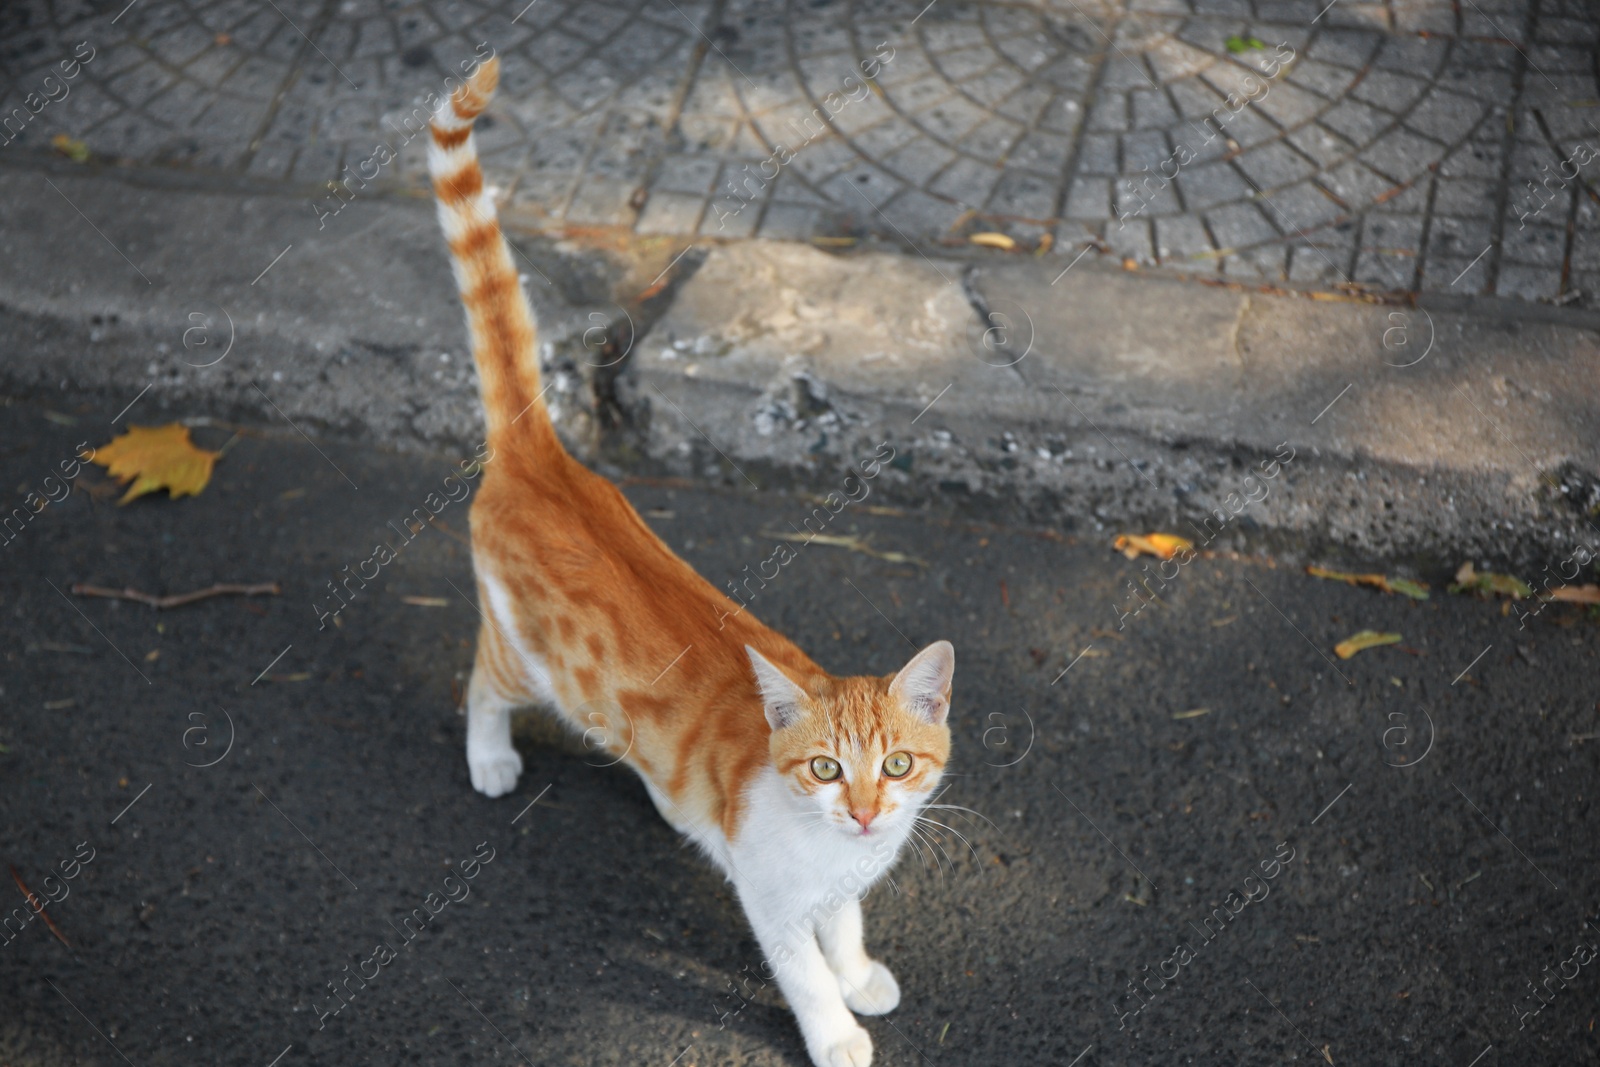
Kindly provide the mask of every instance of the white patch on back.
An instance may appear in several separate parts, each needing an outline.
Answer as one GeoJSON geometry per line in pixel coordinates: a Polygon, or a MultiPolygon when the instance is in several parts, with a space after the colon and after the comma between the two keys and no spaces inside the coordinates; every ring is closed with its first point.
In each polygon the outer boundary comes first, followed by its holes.
{"type": "Polygon", "coordinates": [[[558,712],[562,710],[556,696],[550,672],[543,660],[528,649],[519,632],[511,597],[505,588],[484,568],[479,567],[477,572],[487,594],[490,619],[497,632],[511,647],[522,667],[529,690],[529,695],[558,712]]]}

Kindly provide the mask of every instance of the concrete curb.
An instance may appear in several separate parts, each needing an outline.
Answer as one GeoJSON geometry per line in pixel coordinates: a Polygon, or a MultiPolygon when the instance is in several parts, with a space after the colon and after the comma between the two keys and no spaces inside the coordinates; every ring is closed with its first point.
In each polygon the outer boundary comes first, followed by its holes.
{"type": "MultiPolygon", "coordinates": [[[[759,241],[703,246],[676,261],[665,293],[642,307],[611,296],[651,280],[622,254],[543,238],[519,241],[542,330],[542,357],[562,431],[585,458],[614,468],[716,477],[732,483],[838,490],[853,463],[894,450],[874,488],[890,501],[1076,531],[1152,526],[1192,534],[1211,515],[1212,548],[1268,541],[1297,555],[1403,560],[1427,571],[1467,558],[1538,565],[1600,540],[1587,512],[1600,502],[1600,341],[1583,312],[1426,302],[1420,309],[1234,290],[998,254],[957,261],[865,249],[834,256],[809,245],[759,241]]],[[[301,199],[213,191],[68,167],[0,170],[0,315],[14,344],[0,377],[10,391],[90,389],[136,400],[124,423],[164,411],[259,419],[404,448],[469,451],[482,432],[461,318],[429,203],[408,199],[355,201],[321,232],[301,199]]]]}

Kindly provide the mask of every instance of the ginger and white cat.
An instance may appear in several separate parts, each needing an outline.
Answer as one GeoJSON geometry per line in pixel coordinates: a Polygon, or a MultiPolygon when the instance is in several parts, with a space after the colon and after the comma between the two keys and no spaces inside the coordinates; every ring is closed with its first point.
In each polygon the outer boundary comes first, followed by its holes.
{"type": "Polygon", "coordinates": [[[702,848],[733,883],[765,957],[762,974],[775,979],[796,1017],[811,1059],[823,1067],[866,1067],[872,1060],[872,1040],[851,1013],[886,1014],[901,997],[893,974],[864,950],[860,898],[889,868],[942,775],[951,748],[947,719],[955,651],[945,640],[927,646],[891,677],[835,677],[724,596],[656,537],[613,484],[585,468],[563,449],[543,403],[532,316],[482,177],[471,129],[498,82],[498,60],[490,59],[433,116],[429,162],[439,213],[466,313],[492,450],[471,513],[473,557],[483,618],[467,700],[467,757],[473,788],[493,798],[513,790],[523,764],[511,741],[510,712],[529,705],[545,705],[576,729],[597,736],[640,775],[663,818],[702,848]]]}

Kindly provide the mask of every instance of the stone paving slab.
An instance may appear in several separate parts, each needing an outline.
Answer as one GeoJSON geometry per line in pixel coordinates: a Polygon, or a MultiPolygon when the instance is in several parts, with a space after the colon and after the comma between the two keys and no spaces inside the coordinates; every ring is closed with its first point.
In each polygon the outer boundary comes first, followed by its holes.
{"type": "Polygon", "coordinates": [[[1017,4],[867,0],[777,5],[753,0],[493,3],[350,0],[136,0],[128,6],[27,0],[0,13],[0,153],[45,153],[58,132],[84,140],[95,156],[317,187],[336,180],[414,190],[422,186],[419,99],[489,47],[504,58],[503,92],[481,126],[490,177],[519,217],[549,229],[594,225],[684,237],[881,237],[920,253],[993,229],[1069,263],[1084,250],[1180,273],[1302,285],[1495,295],[1584,306],[1600,306],[1600,12],[1583,0],[1332,0],[1049,0],[1017,4]],[[362,169],[381,143],[399,158],[362,169]]]}

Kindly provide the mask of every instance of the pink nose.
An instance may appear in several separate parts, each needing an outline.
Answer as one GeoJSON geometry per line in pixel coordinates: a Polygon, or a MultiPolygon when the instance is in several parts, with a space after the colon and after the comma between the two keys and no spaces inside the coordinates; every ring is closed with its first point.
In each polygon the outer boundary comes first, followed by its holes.
{"type": "Polygon", "coordinates": [[[875,811],[862,809],[851,812],[853,818],[858,822],[864,831],[868,829],[869,825],[876,815],[875,811]]]}

